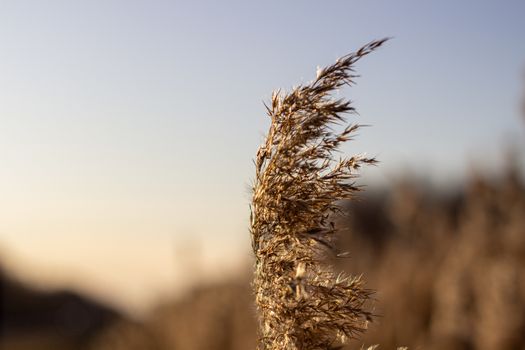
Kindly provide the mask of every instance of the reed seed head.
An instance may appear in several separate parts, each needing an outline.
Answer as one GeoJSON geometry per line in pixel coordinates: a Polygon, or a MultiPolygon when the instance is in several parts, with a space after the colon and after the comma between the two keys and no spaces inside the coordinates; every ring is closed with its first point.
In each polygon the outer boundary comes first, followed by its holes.
{"type": "Polygon", "coordinates": [[[334,92],[345,85],[353,85],[355,77],[353,67],[356,62],[382,45],[386,38],[368,44],[356,51],[337,60],[335,64],[317,70],[316,78],[311,83],[293,88],[289,93],[278,91],[274,92],[267,110],[271,123],[265,140],[258,150],[255,161],[256,173],[253,188],[251,210],[251,230],[252,245],[256,260],[253,286],[260,318],[260,350],[290,350],[335,349],[366,329],[372,315],[365,305],[372,292],[364,288],[361,278],[338,273],[324,258],[327,252],[342,256],[333,243],[338,229],[330,217],[341,210],[337,202],[352,197],[359,188],[354,182],[361,165],[376,163],[375,159],[359,155],[337,159],[336,154],[344,142],[350,140],[361,125],[352,124],[337,132],[333,127],[347,122],[345,116],[356,111],[349,100],[333,97],[334,92]]]}

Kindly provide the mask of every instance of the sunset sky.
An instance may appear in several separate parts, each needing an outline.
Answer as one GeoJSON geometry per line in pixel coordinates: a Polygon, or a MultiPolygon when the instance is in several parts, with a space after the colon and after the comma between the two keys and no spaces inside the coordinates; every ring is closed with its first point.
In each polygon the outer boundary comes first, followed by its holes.
{"type": "Polygon", "coordinates": [[[353,100],[360,114],[351,119],[373,126],[362,130],[357,140],[345,147],[345,151],[377,155],[382,165],[365,172],[363,181],[370,185],[389,184],[408,171],[437,186],[460,182],[473,167],[495,172],[503,162],[502,152],[511,145],[524,146],[525,128],[518,115],[525,68],[525,1],[372,1],[116,1],[0,1],[0,257],[19,276],[48,287],[74,286],[135,313],[200,278],[211,278],[237,272],[240,262],[249,260],[248,217],[249,187],[253,172],[252,159],[268,124],[263,105],[274,89],[312,80],[316,69],[376,38],[393,37],[382,49],[358,63],[358,85],[340,92],[353,100]]]}

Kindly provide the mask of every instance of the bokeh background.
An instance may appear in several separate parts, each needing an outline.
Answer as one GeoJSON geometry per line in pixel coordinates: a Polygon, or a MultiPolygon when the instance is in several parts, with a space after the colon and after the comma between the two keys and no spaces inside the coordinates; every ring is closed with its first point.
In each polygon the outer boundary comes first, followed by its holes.
{"type": "Polygon", "coordinates": [[[525,26],[523,1],[305,1],[152,1],[116,0],[83,2],[22,0],[0,2],[0,350],[88,349],[251,349],[256,339],[255,314],[250,287],[251,261],[248,225],[252,160],[268,125],[263,104],[275,89],[312,80],[316,69],[376,38],[394,37],[385,47],[358,63],[358,85],[341,91],[360,112],[350,120],[369,125],[343,151],[373,155],[381,161],[380,166],[363,170],[359,183],[367,187],[358,201],[347,203],[348,215],[340,219],[344,241],[352,256],[340,264],[351,273],[364,275],[370,288],[376,289],[376,323],[352,348],[379,343],[386,349],[402,345],[417,349],[525,349],[525,26]]]}

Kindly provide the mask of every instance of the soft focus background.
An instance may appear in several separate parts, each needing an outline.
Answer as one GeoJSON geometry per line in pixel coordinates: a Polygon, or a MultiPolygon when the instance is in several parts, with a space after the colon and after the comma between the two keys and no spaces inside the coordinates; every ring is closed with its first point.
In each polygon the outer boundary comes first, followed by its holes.
{"type": "Polygon", "coordinates": [[[256,340],[255,315],[250,288],[251,260],[248,227],[252,159],[268,125],[263,104],[274,89],[312,80],[316,69],[376,38],[394,37],[385,47],[358,63],[358,85],[340,92],[353,100],[360,114],[351,120],[370,125],[343,151],[376,155],[382,164],[363,171],[360,183],[367,186],[359,201],[347,204],[348,216],[340,219],[344,240],[353,256],[341,264],[353,274],[364,273],[369,287],[377,290],[376,313],[380,315],[367,334],[352,346],[380,343],[385,350],[403,344],[415,349],[525,349],[525,26],[523,1],[299,1],[45,1],[0,1],[0,350],[87,349],[252,349],[256,340]]]}

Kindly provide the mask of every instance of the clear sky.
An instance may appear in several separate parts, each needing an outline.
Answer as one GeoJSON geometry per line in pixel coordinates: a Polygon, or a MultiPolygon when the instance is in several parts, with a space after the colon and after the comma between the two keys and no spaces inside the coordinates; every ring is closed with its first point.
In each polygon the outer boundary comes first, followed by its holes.
{"type": "Polygon", "coordinates": [[[251,161],[268,123],[262,104],[274,89],[312,80],[316,66],[326,65],[372,39],[394,37],[385,47],[358,63],[359,85],[341,92],[353,100],[360,114],[355,120],[374,127],[364,129],[357,140],[344,149],[349,152],[367,152],[380,158],[381,166],[366,172],[365,183],[389,183],[406,169],[425,178],[444,183],[463,178],[472,165],[491,170],[501,165],[502,151],[512,142],[524,147],[525,128],[518,115],[525,67],[525,1],[490,1],[374,1],[162,1],[158,0],[42,1],[0,1],[0,250],[14,269],[43,283],[72,284],[135,310],[188,282],[187,265],[220,276],[248,254],[248,189],[253,171],[251,161]]]}

